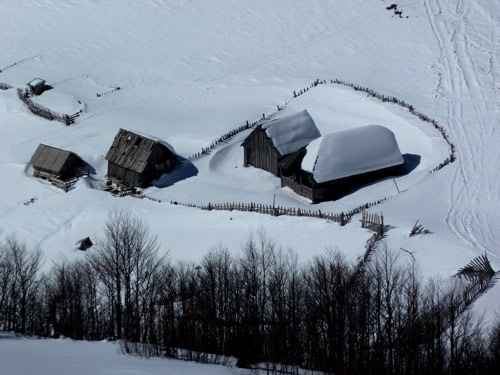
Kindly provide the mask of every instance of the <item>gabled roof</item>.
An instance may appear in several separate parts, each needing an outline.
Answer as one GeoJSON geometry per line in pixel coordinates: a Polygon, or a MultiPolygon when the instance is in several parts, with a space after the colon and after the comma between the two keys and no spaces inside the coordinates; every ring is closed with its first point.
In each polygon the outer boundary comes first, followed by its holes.
{"type": "Polygon", "coordinates": [[[369,125],[353,129],[329,134],[311,142],[306,148],[307,152],[302,162],[302,169],[311,172],[316,182],[320,183],[365,173],[403,164],[404,162],[393,132],[381,125],[369,125]]]}
{"type": "Polygon", "coordinates": [[[139,173],[143,172],[148,163],[148,160],[155,144],[164,148],[174,155],[174,153],[165,145],[161,142],[133,132],[128,130],[120,129],[114,140],[112,145],[107,154],[105,159],[124,168],[129,169],[135,172],[139,173]]]}
{"type": "Polygon", "coordinates": [[[273,142],[275,146],[282,155],[286,155],[294,152],[305,146],[315,139],[321,136],[321,135],[314,122],[306,109],[292,115],[268,122],[262,125],[263,129],[265,129],[266,133],[273,142]]]}
{"type": "Polygon", "coordinates": [[[49,170],[55,173],[59,173],[70,156],[73,156],[79,159],[78,156],[71,152],[63,150],[53,147],[42,144],[40,144],[31,159],[30,162],[34,168],[49,170]]]}

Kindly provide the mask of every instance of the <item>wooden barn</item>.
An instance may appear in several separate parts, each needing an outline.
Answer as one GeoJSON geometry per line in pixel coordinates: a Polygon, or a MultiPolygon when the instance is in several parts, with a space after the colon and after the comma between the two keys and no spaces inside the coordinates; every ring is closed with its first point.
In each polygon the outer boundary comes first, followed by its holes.
{"type": "Polygon", "coordinates": [[[307,111],[304,110],[295,114],[282,118],[270,121],[257,125],[250,135],[243,141],[242,146],[244,149],[244,166],[252,166],[263,169],[270,172],[279,177],[281,175],[283,166],[279,164],[288,156],[302,149],[313,140],[320,137],[320,133],[311,117],[307,111]]]}
{"type": "Polygon", "coordinates": [[[345,131],[328,134],[311,142],[307,147],[305,151],[301,150],[289,156],[283,163],[287,163],[287,174],[281,176],[281,187],[289,187],[295,192],[315,202],[334,200],[361,186],[382,178],[400,174],[404,161],[393,132],[381,125],[370,125],[345,131]]]}
{"type": "Polygon", "coordinates": [[[42,79],[38,78],[35,78],[26,85],[27,91],[30,95],[40,95],[50,87],[46,85],[46,81],[42,79]]]}
{"type": "Polygon", "coordinates": [[[36,177],[47,179],[51,181],[56,185],[65,189],[69,186],[65,182],[70,180],[79,176],[81,171],[80,168],[84,166],[84,161],[74,153],[42,144],[40,144],[36,150],[30,161],[33,168],[33,175],[36,177]]]}
{"type": "Polygon", "coordinates": [[[138,134],[124,129],[120,129],[114,140],[114,141],[105,158],[108,162],[108,170],[107,177],[113,179],[117,180],[124,185],[131,187],[145,187],[151,184],[152,181],[158,178],[163,174],[169,172],[178,162],[178,157],[175,153],[172,147],[165,142],[138,134]]]}

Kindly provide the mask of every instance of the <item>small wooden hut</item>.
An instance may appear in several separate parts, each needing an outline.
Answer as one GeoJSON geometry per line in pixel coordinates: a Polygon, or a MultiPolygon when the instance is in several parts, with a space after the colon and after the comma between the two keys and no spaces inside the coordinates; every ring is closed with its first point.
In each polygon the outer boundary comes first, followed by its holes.
{"type": "Polygon", "coordinates": [[[29,94],[37,96],[37,95],[41,95],[41,94],[50,87],[46,85],[46,81],[42,79],[38,78],[35,78],[27,84],[27,90],[29,94]]]}
{"type": "Polygon", "coordinates": [[[242,146],[244,149],[244,164],[246,167],[250,165],[270,172],[279,177],[286,166],[280,164],[286,157],[302,149],[313,140],[320,137],[320,133],[306,109],[293,115],[278,119],[265,122],[257,125],[253,132],[243,141],[242,146]]]}
{"type": "Polygon", "coordinates": [[[178,157],[175,153],[172,147],[165,142],[138,134],[128,130],[120,129],[114,140],[114,141],[105,158],[108,162],[108,170],[107,177],[117,180],[124,185],[131,187],[145,187],[151,184],[152,181],[158,178],[163,174],[169,172],[178,162],[178,157]]]}
{"type": "Polygon", "coordinates": [[[381,125],[371,125],[329,134],[313,141],[307,146],[306,150],[300,150],[281,162],[287,164],[287,175],[281,175],[281,187],[289,187],[295,192],[315,202],[334,200],[359,187],[384,177],[398,175],[404,162],[393,132],[381,125]]]}
{"type": "Polygon", "coordinates": [[[62,181],[66,181],[78,175],[79,168],[84,166],[84,161],[74,153],[42,144],[40,144],[36,150],[29,163],[33,166],[33,173],[35,177],[50,179],[56,179],[62,181]]]}

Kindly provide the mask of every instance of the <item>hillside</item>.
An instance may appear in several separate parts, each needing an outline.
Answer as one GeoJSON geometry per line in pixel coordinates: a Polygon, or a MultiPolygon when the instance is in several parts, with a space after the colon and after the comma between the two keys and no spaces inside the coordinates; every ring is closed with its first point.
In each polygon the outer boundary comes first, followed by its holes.
{"type": "MultiPolygon", "coordinates": [[[[312,218],[275,217],[243,212],[209,212],[173,205],[168,202],[198,203],[249,202],[311,208],[310,202],[281,187],[278,179],[262,170],[244,167],[240,144],[249,131],[243,132],[148,188],[144,193],[163,202],[115,197],[102,190],[106,168],[105,156],[119,128],[136,129],[167,141],[183,158],[195,154],[225,133],[265,114],[275,118],[308,109],[323,134],[370,124],[382,124],[394,132],[402,152],[420,156],[419,164],[408,174],[397,179],[400,194],[391,179],[365,187],[344,198],[311,207],[328,212],[346,212],[362,204],[390,197],[369,212],[382,212],[389,227],[386,240],[392,249],[410,249],[425,275],[449,277],[474,257],[486,252],[495,270],[500,269],[499,235],[499,177],[495,163],[499,159],[497,121],[500,110],[499,93],[500,11],[495,1],[474,2],[432,0],[398,2],[403,18],[386,9],[392,2],[355,0],[330,2],[244,1],[154,0],[113,2],[71,1],[62,6],[53,0],[19,2],[8,0],[0,4],[2,32],[0,43],[0,80],[17,88],[39,76],[54,88],[41,96],[40,103],[59,112],[73,113],[82,108],[84,113],[70,126],[36,117],[19,101],[15,89],[0,90],[0,172],[2,176],[0,207],[0,235],[14,235],[45,253],[47,269],[59,257],[77,258],[85,255],[76,250],[77,242],[87,236],[97,236],[110,210],[124,206],[144,218],[172,258],[198,261],[207,249],[222,241],[235,255],[250,232],[262,228],[283,247],[293,247],[305,262],[328,246],[340,248],[352,260],[361,255],[370,232],[360,228],[358,216],[345,227],[312,218]],[[32,177],[27,163],[40,142],[73,151],[93,166],[95,174],[80,181],[68,194],[32,177]],[[292,93],[307,87],[318,78],[328,80],[337,78],[406,101],[444,127],[456,148],[457,161],[432,174],[427,173],[447,157],[450,150],[437,130],[392,103],[384,103],[363,93],[334,84],[321,85],[294,99],[292,93]],[[417,220],[433,233],[423,236],[407,237],[417,220]]],[[[496,286],[476,303],[476,309],[490,317],[500,311],[500,286],[496,286]]]]}

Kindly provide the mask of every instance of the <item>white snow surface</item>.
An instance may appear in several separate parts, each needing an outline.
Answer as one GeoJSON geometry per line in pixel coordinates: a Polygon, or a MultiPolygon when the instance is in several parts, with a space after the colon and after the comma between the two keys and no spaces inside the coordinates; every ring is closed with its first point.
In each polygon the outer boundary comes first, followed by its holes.
{"type": "Polygon", "coordinates": [[[321,135],[312,118],[306,110],[304,110],[297,113],[271,121],[263,125],[267,135],[270,137],[276,147],[283,156],[297,151],[308,144],[313,140],[321,136],[321,135]]]}
{"type": "Polygon", "coordinates": [[[301,168],[312,173],[316,182],[320,183],[399,165],[404,162],[393,132],[381,125],[370,125],[327,134],[311,142],[306,148],[307,152],[302,162],[301,168]]]}
{"type": "Polygon", "coordinates": [[[139,130],[133,129],[127,129],[127,130],[132,132],[143,137],[148,138],[152,140],[157,142],[165,147],[170,151],[175,154],[175,148],[169,143],[155,136],[148,134],[145,133],[139,130]]]}
{"type": "MultiPolygon", "coordinates": [[[[400,18],[385,9],[392,1],[335,0],[286,1],[246,0],[124,0],[120,1],[68,0],[63,3],[53,0],[1,0],[0,81],[22,89],[33,77],[43,77],[53,88],[39,97],[49,109],[70,113],[83,108],[83,113],[71,127],[36,117],[18,100],[15,89],[0,91],[0,241],[13,234],[33,249],[39,247],[45,255],[45,271],[58,258],[78,259],[87,255],[75,249],[79,239],[99,236],[110,209],[125,207],[145,220],[171,258],[198,262],[208,249],[222,241],[234,255],[240,254],[240,245],[251,232],[262,228],[284,248],[293,247],[304,262],[321,253],[326,246],[339,248],[353,262],[363,253],[370,231],[360,228],[358,216],[345,226],[305,217],[277,217],[241,212],[211,212],[173,205],[169,201],[197,203],[248,202],[289,206],[333,212],[347,211],[362,204],[390,196],[369,212],[382,212],[390,229],[386,234],[387,245],[412,262],[413,258],[399,248],[411,251],[425,277],[450,277],[475,257],[486,252],[495,270],[500,270],[500,173],[497,165],[500,158],[498,119],[500,115],[500,6],[498,1],[429,0],[397,2],[406,18],[400,18]],[[268,114],[272,119],[295,114],[306,107],[321,135],[351,129],[363,124],[382,124],[393,132],[403,153],[413,155],[414,168],[409,174],[396,178],[400,194],[391,179],[368,185],[339,200],[311,206],[309,201],[280,186],[279,179],[263,170],[243,167],[241,143],[251,129],[221,144],[208,155],[181,165],[144,192],[163,202],[115,197],[101,190],[107,168],[104,158],[119,128],[136,129],[169,142],[183,158],[198,152],[228,131],[268,114]],[[67,193],[31,176],[27,164],[40,142],[76,153],[93,166],[96,173],[80,181],[67,193]],[[308,87],[316,79],[338,78],[408,102],[443,126],[456,147],[457,161],[435,173],[427,173],[449,156],[449,148],[435,129],[398,106],[337,85],[320,85],[293,99],[292,93],[308,87]],[[408,237],[417,219],[432,234],[408,237]],[[275,114],[277,104],[285,110],[275,114]]],[[[500,282],[473,304],[489,323],[500,313],[500,282]]]]}
{"type": "Polygon", "coordinates": [[[118,343],[103,341],[98,342],[78,341],[67,339],[40,339],[19,337],[7,332],[0,332],[0,370],[2,374],[9,375],[43,374],[58,375],[113,375],[120,374],[155,375],[159,374],[192,375],[230,375],[247,374],[247,370],[217,365],[211,365],[164,358],[142,358],[121,354],[118,343]]]}

